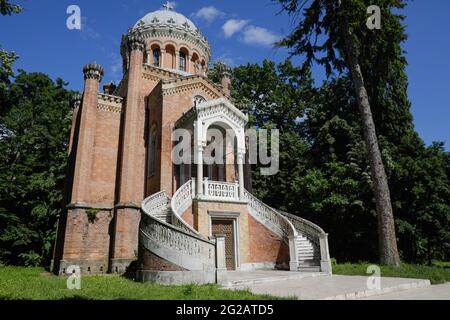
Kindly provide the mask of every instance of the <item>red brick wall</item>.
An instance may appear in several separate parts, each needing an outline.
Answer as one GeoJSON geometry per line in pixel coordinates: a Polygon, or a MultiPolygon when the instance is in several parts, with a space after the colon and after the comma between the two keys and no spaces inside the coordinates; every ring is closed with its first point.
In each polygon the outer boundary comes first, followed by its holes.
{"type": "Polygon", "coordinates": [[[278,236],[258,222],[249,214],[248,219],[250,254],[250,262],[255,263],[262,262],[289,263],[289,247],[278,236]]]}
{"type": "Polygon", "coordinates": [[[109,229],[112,218],[112,213],[109,211],[98,211],[94,221],[89,221],[85,209],[69,209],[67,216],[67,224],[64,249],[63,260],[105,260],[106,264],[108,259],[110,239],[109,229]]]}
{"type": "Polygon", "coordinates": [[[120,117],[120,113],[97,110],[97,117],[94,143],[93,160],[90,184],[89,203],[102,204],[108,205],[112,207],[114,203],[116,180],[117,162],[119,139],[120,117]]]}
{"type": "Polygon", "coordinates": [[[194,218],[192,204],[182,215],[182,219],[186,222],[192,227],[194,227],[194,218]]]}

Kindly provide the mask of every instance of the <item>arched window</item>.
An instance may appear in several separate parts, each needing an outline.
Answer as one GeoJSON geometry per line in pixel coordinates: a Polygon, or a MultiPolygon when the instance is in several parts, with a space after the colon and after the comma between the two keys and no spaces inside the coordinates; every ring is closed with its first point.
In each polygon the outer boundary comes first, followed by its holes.
{"type": "Polygon", "coordinates": [[[179,69],[182,71],[186,71],[186,53],[182,51],[180,51],[179,58],[180,58],[179,69]]]}
{"type": "Polygon", "coordinates": [[[153,48],[153,65],[158,67],[160,66],[160,62],[161,52],[159,48],[155,48],[154,50],[153,48]]]}
{"type": "Polygon", "coordinates": [[[156,151],[157,141],[157,134],[156,130],[152,130],[150,134],[148,148],[148,175],[149,177],[154,175],[156,170],[156,157],[157,149],[156,151]]]}

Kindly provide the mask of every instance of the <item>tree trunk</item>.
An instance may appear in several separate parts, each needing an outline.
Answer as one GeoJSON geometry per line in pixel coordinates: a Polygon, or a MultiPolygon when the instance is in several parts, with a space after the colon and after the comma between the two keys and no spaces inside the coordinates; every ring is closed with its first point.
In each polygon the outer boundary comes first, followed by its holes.
{"type": "Polygon", "coordinates": [[[343,29],[347,62],[355,89],[362,121],[366,146],[371,170],[376,206],[378,226],[378,234],[380,262],[382,264],[393,266],[400,266],[400,260],[397,248],[394,220],[389,188],[380,150],[379,147],[374,123],[368,96],[358,59],[358,52],[354,42],[352,33],[349,27],[348,21],[344,17],[343,29]]]}

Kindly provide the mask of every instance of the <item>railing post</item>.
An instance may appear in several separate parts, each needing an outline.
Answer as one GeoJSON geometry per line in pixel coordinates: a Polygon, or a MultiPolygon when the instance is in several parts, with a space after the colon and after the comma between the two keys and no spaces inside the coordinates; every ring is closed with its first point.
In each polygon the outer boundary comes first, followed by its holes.
{"type": "Polygon", "coordinates": [[[191,198],[195,198],[196,194],[196,182],[195,178],[192,178],[191,181],[192,181],[191,184],[191,198]]]}
{"type": "Polygon", "coordinates": [[[289,239],[290,260],[289,265],[290,271],[298,271],[299,264],[298,263],[298,257],[296,241],[296,235],[291,235],[290,234],[289,239]]]}
{"type": "Polygon", "coordinates": [[[204,193],[203,193],[205,197],[208,197],[209,195],[209,184],[208,177],[204,177],[203,183],[204,185],[204,193]]]}
{"type": "Polygon", "coordinates": [[[240,195],[239,186],[239,182],[237,181],[235,181],[234,188],[234,196],[235,200],[239,200],[241,196],[242,198],[243,196],[244,195],[240,195]]]}
{"type": "Polygon", "coordinates": [[[331,274],[332,272],[331,260],[330,259],[328,244],[328,234],[324,233],[320,233],[322,234],[319,234],[320,245],[321,261],[321,271],[327,273],[331,274]]]}
{"type": "Polygon", "coordinates": [[[215,234],[216,240],[216,283],[221,284],[226,284],[227,282],[227,270],[226,265],[225,244],[225,235],[217,234],[216,236],[215,234]]]}
{"type": "Polygon", "coordinates": [[[246,154],[242,152],[238,152],[237,159],[238,167],[238,171],[239,187],[239,198],[243,198],[244,190],[244,174],[243,170],[244,154],[246,154]]]}

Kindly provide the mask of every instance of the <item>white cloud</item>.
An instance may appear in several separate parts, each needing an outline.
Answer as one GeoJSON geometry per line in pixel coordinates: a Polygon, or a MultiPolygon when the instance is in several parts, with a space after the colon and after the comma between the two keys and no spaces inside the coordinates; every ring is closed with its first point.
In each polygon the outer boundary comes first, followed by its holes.
{"type": "Polygon", "coordinates": [[[102,36],[88,24],[88,18],[84,16],[82,16],[81,19],[81,35],[83,39],[88,40],[96,40],[100,38],[102,36]]]}
{"type": "Polygon", "coordinates": [[[208,7],[203,7],[197,11],[194,15],[194,17],[206,20],[209,23],[213,21],[218,17],[222,16],[223,14],[222,12],[213,6],[206,6],[208,7]]]}
{"type": "Polygon", "coordinates": [[[280,40],[280,36],[265,28],[250,25],[243,31],[241,41],[247,44],[250,44],[266,46],[272,46],[276,41],[280,40]]]}
{"type": "Polygon", "coordinates": [[[249,20],[241,20],[231,19],[227,21],[226,21],[224,25],[223,24],[222,29],[226,38],[232,37],[235,33],[240,31],[248,24],[249,20]]]}
{"type": "Polygon", "coordinates": [[[117,83],[118,82],[121,80],[122,72],[122,60],[120,56],[118,54],[114,53],[110,53],[109,55],[110,63],[111,61],[110,68],[111,76],[113,81],[117,83]]]}
{"type": "Polygon", "coordinates": [[[166,5],[167,4],[174,9],[177,7],[178,3],[174,1],[167,1],[166,5]]]}

